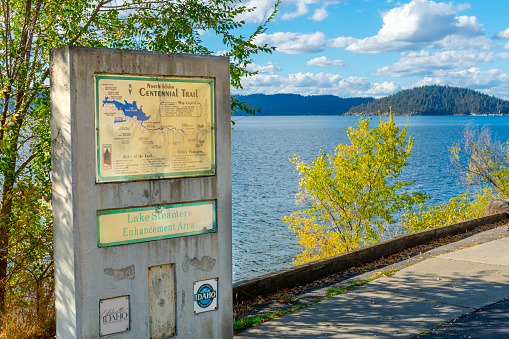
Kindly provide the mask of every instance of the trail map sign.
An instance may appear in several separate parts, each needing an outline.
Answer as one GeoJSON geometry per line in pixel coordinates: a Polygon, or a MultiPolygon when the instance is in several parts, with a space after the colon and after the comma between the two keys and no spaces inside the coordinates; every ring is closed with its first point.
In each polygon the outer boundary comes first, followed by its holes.
{"type": "Polygon", "coordinates": [[[215,173],[214,105],[213,100],[214,87],[212,79],[196,78],[172,78],[108,75],[96,75],[96,124],[97,162],[96,182],[142,180],[157,178],[185,177],[211,175],[215,173]]]}
{"type": "Polygon", "coordinates": [[[232,231],[230,67],[229,57],[208,56],[68,46],[50,51],[53,236],[56,328],[56,338],[176,339],[193,338],[233,339],[232,288],[232,231]]]}

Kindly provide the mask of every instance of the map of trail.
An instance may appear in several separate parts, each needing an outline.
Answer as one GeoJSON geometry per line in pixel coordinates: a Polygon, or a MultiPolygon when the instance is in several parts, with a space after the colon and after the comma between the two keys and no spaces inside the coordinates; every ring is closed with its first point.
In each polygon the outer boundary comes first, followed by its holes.
{"type": "MultiPolygon", "coordinates": [[[[151,115],[148,116],[143,112],[142,107],[137,108],[137,104],[136,100],[131,103],[127,102],[125,99],[123,103],[116,100],[107,100],[110,98],[106,97],[102,102],[103,106],[107,104],[113,104],[118,111],[123,113],[126,117],[130,118],[134,118],[141,123],[140,127],[147,129],[151,131],[165,131],[163,130],[179,132],[186,135],[188,134],[208,132],[205,128],[199,128],[199,127],[192,131],[187,131],[183,129],[166,127],[162,127],[150,128],[144,125],[143,123],[151,118],[151,115]]],[[[115,120],[114,123],[121,123],[126,122],[126,118],[122,120],[115,120]]]]}
{"type": "Polygon", "coordinates": [[[152,116],[146,116],[144,112],[142,111],[142,107],[138,108],[137,103],[135,100],[131,104],[124,100],[124,103],[114,100],[108,100],[108,97],[105,97],[105,100],[103,100],[103,108],[105,104],[113,104],[116,108],[118,110],[128,117],[135,118],[139,121],[143,122],[147,120],[152,116]]]}
{"type": "Polygon", "coordinates": [[[214,161],[215,153],[213,98],[212,81],[203,79],[196,80],[174,78],[168,79],[125,76],[96,76],[96,88],[97,166],[97,181],[115,181],[170,177],[206,175],[213,175],[215,167],[214,161]]]}

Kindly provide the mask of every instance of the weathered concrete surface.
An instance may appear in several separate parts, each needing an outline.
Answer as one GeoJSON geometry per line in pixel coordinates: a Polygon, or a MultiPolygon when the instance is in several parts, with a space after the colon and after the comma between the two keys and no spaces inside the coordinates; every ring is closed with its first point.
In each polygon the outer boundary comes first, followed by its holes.
{"type": "Polygon", "coordinates": [[[197,269],[202,271],[209,272],[214,268],[216,261],[216,260],[208,256],[203,256],[200,261],[196,256],[192,259],[186,256],[182,264],[183,266],[183,271],[186,272],[188,271],[190,267],[197,269]]]}
{"type": "Polygon", "coordinates": [[[509,262],[507,258],[509,238],[503,238],[432,258],[403,269],[393,275],[375,280],[355,290],[330,298],[298,311],[280,317],[240,333],[237,338],[318,338],[329,337],[333,338],[380,337],[409,337],[420,333],[478,309],[509,297],[509,262]]]}
{"type": "MultiPolygon", "coordinates": [[[[231,144],[229,59],[224,57],[202,57],[191,55],[76,47],[66,47],[51,50],[51,117],[54,242],[57,338],[99,338],[99,300],[124,295],[130,295],[131,317],[130,331],[115,335],[115,338],[149,338],[148,268],[156,265],[175,264],[176,337],[181,338],[227,338],[233,336],[232,324],[231,188],[231,144]],[[121,74],[178,77],[191,76],[213,78],[215,95],[216,176],[97,184],[95,176],[96,171],[95,78],[97,74],[121,74]],[[153,206],[215,199],[217,206],[217,233],[175,238],[103,248],[97,247],[97,211],[142,206],[153,206]],[[215,311],[195,316],[193,308],[193,282],[218,277],[218,300],[220,307],[215,311]],[[184,273],[183,264],[187,258],[202,258],[207,256],[216,261],[216,265],[204,265],[210,271],[191,268],[184,273]],[[133,279],[115,279],[115,270],[135,266],[133,279]]],[[[117,278],[123,274],[117,271],[117,278]]]]}
{"type": "Polygon", "coordinates": [[[130,279],[134,279],[135,275],[135,268],[134,264],[124,268],[115,269],[111,268],[106,268],[104,269],[104,273],[111,276],[116,280],[130,279]]]}

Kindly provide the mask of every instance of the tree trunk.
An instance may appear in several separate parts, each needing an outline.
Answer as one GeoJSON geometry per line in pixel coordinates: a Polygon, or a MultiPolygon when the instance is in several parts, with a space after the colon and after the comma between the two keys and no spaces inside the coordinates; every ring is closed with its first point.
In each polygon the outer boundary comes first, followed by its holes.
{"type": "MultiPolygon", "coordinates": [[[[5,316],[6,306],[6,294],[7,290],[6,287],[8,280],[8,260],[10,241],[10,227],[12,210],[14,179],[16,157],[12,157],[8,168],[4,177],[4,182],[2,192],[2,203],[0,211],[0,327],[2,318],[5,316]]],[[[14,145],[18,144],[16,138],[15,139],[16,143],[14,145]]]]}
{"type": "Polygon", "coordinates": [[[5,199],[1,211],[2,215],[0,217],[0,327],[1,325],[1,321],[5,314],[5,309],[6,305],[5,300],[6,296],[7,272],[8,263],[9,241],[10,240],[9,233],[9,218],[11,211],[11,199],[5,199]]]}

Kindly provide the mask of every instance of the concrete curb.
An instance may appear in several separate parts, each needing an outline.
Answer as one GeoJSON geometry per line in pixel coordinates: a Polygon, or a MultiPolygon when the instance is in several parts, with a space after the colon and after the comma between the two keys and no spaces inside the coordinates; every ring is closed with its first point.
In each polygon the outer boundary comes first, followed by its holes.
{"type": "Polygon", "coordinates": [[[509,214],[501,213],[460,223],[440,227],[400,236],[382,242],[306,264],[274,272],[238,282],[233,285],[233,299],[234,304],[253,299],[260,295],[270,294],[282,289],[305,285],[306,284],[330,275],[356,266],[360,266],[406,249],[426,243],[434,239],[462,233],[483,225],[494,223],[508,218],[509,214]]]}

